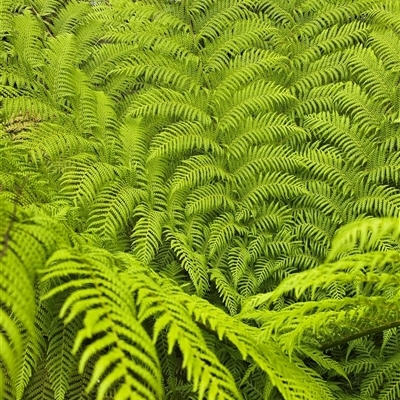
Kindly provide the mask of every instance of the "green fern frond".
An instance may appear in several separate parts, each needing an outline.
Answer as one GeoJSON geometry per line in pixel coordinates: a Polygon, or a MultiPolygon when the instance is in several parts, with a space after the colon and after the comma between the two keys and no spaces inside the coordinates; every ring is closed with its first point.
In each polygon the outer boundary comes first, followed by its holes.
{"type": "Polygon", "coordinates": [[[76,29],[83,21],[90,10],[90,5],[86,2],[78,1],[74,0],[64,4],[59,2],[58,6],[63,5],[64,7],[57,10],[57,17],[53,19],[51,29],[53,36],[59,36],[66,34],[73,33],[76,29]]]}
{"type": "Polygon", "coordinates": [[[380,392],[378,398],[380,400],[391,400],[396,398],[399,394],[400,387],[398,381],[400,369],[400,357],[397,353],[388,360],[376,367],[376,369],[369,374],[363,382],[361,386],[361,395],[373,397],[380,388],[381,388],[385,381],[389,380],[389,381],[380,392]]]}
{"type": "Polygon", "coordinates": [[[54,399],[63,400],[69,388],[69,382],[72,375],[73,368],[77,361],[77,359],[73,356],[72,351],[74,340],[79,328],[79,325],[76,320],[72,323],[65,326],[62,320],[55,316],[49,329],[48,347],[47,356],[47,361],[46,365],[49,376],[49,381],[54,392],[54,399]]]}
{"type": "Polygon", "coordinates": [[[274,145],[280,143],[290,143],[296,141],[300,142],[306,140],[308,135],[307,132],[300,128],[291,120],[286,115],[273,112],[268,112],[257,115],[255,118],[247,117],[242,120],[236,131],[232,130],[232,134],[226,137],[229,142],[228,156],[232,155],[239,160],[243,157],[250,146],[264,145],[274,145]]]}
{"type": "Polygon", "coordinates": [[[149,149],[148,160],[161,157],[168,158],[179,157],[192,151],[202,149],[205,153],[209,151],[212,153],[220,154],[222,152],[220,146],[213,136],[212,132],[208,133],[205,128],[205,126],[200,123],[189,121],[182,121],[170,125],[157,135],[154,138],[149,149]]]}
{"type": "Polygon", "coordinates": [[[296,179],[296,177],[284,173],[280,174],[273,172],[262,175],[257,179],[254,177],[242,183],[238,182],[237,186],[238,190],[241,195],[241,204],[245,207],[251,209],[264,203],[268,200],[273,201],[289,199],[305,194],[306,192],[300,180],[296,179]]]}
{"type": "Polygon", "coordinates": [[[68,33],[54,38],[46,52],[46,60],[48,64],[45,71],[45,75],[49,88],[49,92],[55,102],[61,106],[68,106],[68,100],[72,101],[76,95],[75,86],[74,82],[76,73],[74,69],[78,55],[76,40],[72,34],[68,33]]]}
{"type": "Polygon", "coordinates": [[[182,365],[187,371],[187,379],[192,382],[194,391],[198,392],[198,396],[202,398],[207,392],[207,399],[238,399],[242,398],[229,371],[221,364],[215,354],[208,349],[200,330],[190,317],[185,305],[182,301],[178,301],[180,292],[177,288],[171,287],[168,281],[164,283],[162,289],[155,282],[148,278],[146,272],[138,270],[132,265],[127,271],[129,279],[132,283],[132,289],[138,293],[138,301],[140,305],[139,316],[140,322],[158,314],[154,327],[153,337],[155,342],[163,330],[167,328],[168,353],[171,353],[177,343],[182,353],[183,359],[182,365]]]}
{"type": "Polygon", "coordinates": [[[49,375],[46,362],[46,358],[44,357],[39,360],[38,364],[34,373],[30,380],[29,384],[24,393],[24,399],[29,400],[37,400],[35,399],[44,400],[55,400],[54,394],[49,379],[49,375]]]}
{"type": "Polygon", "coordinates": [[[209,287],[208,266],[207,268],[206,257],[202,254],[194,250],[192,246],[188,241],[187,236],[180,232],[175,231],[169,228],[167,232],[167,237],[171,244],[171,247],[176,257],[181,263],[182,267],[187,271],[191,281],[195,288],[197,295],[202,296],[208,291],[209,287]]]}
{"type": "Polygon", "coordinates": [[[229,103],[222,106],[218,105],[214,108],[219,119],[218,126],[218,130],[222,132],[229,130],[234,130],[238,128],[241,122],[247,117],[252,115],[256,115],[261,112],[275,112],[279,111],[286,106],[294,102],[295,98],[286,90],[272,82],[267,82],[263,80],[257,80],[244,88],[235,92],[229,103]]]}
{"type": "Polygon", "coordinates": [[[205,95],[201,92],[196,96],[190,96],[186,93],[182,93],[164,88],[162,89],[150,89],[136,97],[135,102],[128,111],[128,115],[135,117],[140,117],[158,115],[163,117],[187,120],[191,122],[197,122],[203,125],[207,126],[211,124],[211,118],[207,112],[202,108],[205,106],[206,99],[205,95]]]}
{"type": "Polygon", "coordinates": [[[388,236],[394,237],[397,241],[400,236],[400,220],[393,218],[382,219],[374,218],[363,219],[347,225],[338,231],[333,242],[328,256],[326,261],[330,261],[339,258],[340,254],[352,251],[356,246],[359,251],[370,251],[375,250],[379,240],[383,239],[388,236]]]}
{"type": "Polygon", "coordinates": [[[65,323],[70,323],[83,313],[83,326],[76,336],[72,352],[76,354],[82,347],[82,354],[79,365],[79,373],[83,372],[89,360],[94,356],[98,356],[95,363],[92,376],[87,388],[88,393],[97,385],[97,381],[101,378],[101,382],[98,386],[97,398],[102,400],[110,390],[117,388],[114,399],[121,399],[130,396],[140,396],[145,399],[157,399],[162,396],[162,392],[159,362],[153,345],[145,330],[136,318],[136,311],[129,290],[118,278],[118,273],[116,269],[108,258],[108,253],[100,251],[84,256],[71,250],[60,250],[50,257],[45,270],[43,280],[59,279],[72,274],[76,276],[74,280],[60,284],[46,294],[45,299],[51,298],[56,294],[74,288],[73,293],[69,295],[60,312],[60,317],[65,319],[65,323]],[[119,286],[118,294],[110,286],[110,282],[119,286]]]}
{"type": "Polygon", "coordinates": [[[89,216],[87,220],[88,227],[88,231],[94,232],[106,240],[112,240],[116,238],[118,232],[127,227],[132,218],[135,207],[140,201],[142,196],[140,191],[120,181],[116,181],[112,184],[108,185],[97,194],[94,202],[93,202],[89,216]]]}
{"type": "Polygon", "coordinates": [[[227,188],[221,183],[212,184],[204,185],[192,191],[187,198],[186,205],[186,212],[190,215],[198,213],[206,213],[220,209],[227,210],[233,210],[235,206],[234,201],[227,191],[227,188]]]}
{"type": "Polygon", "coordinates": [[[234,215],[228,212],[223,214],[216,218],[211,226],[211,230],[210,235],[208,242],[209,257],[211,257],[215,254],[218,254],[224,247],[228,246],[233,238],[237,234],[243,234],[247,233],[247,229],[236,221],[235,220],[234,215]]]}
{"type": "Polygon", "coordinates": [[[225,275],[220,268],[214,268],[210,270],[210,275],[211,279],[215,284],[216,288],[223,303],[231,315],[236,315],[238,311],[239,305],[241,301],[241,297],[239,293],[234,289],[233,285],[225,275]]]}
{"type": "Polygon", "coordinates": [[[213,180],[221,181],[229,179],[229,174],[217,159],[213,156],[209,154],[205,154],[203,155],[195,155],[184,160],[175,170],[172,178],[171,189],[172,192],[179,190],[192,189],[211,182],[213,180]]]}
{"type": "Polygon", "coordinates": [[[160,211],[153,209],[146,203],[142,203],[135,208],[135,218],[138,218],[131,236],[132,240],[132,248],[135,255],[143,262],[147,264],[152,261],[160,244],[163,226],[166,220],[166,216],[165,212],[160,211]]]}
{"type": "Polygon", "coordinates": [[[395,91],[392,89],[395,87],[397,80],[397,76],[390,70],[386,70],[383,64],[371,50],[361,49],[352,53],[352,58],[349,63],[349,67],[353,77],[354,81],[359,83],[362,88],[367,91],[369,95],[373,97],[375,102],[379,102],[382,108],[387,110],[390,112],[395,102],[395,91]]]}

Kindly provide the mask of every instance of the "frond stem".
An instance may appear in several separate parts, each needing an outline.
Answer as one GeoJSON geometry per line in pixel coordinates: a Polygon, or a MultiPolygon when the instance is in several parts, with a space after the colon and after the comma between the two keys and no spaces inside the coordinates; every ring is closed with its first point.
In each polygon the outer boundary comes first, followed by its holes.
{"type": "Polygon", "coordinates": [[[346,336],[342,338],[328,343],[324,345],[319,347],[320,350],[324,351],[331,348],[347,343],[358,338],[382,332],[385,330],[400,326],[400,320],[392,322],[369,329],[361,331],[352,335],[346,336]]]}

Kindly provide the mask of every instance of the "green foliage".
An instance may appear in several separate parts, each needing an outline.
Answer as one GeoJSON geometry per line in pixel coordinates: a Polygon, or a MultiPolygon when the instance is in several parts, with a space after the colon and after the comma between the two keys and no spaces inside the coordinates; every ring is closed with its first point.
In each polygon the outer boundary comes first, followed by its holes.
{"type": "Polygon", "coordinates": [[[389,0],[137,0],[4,0],[0,2],[0,264],[0,399],[104,400],[109,399],[264,399],[268,400],[351,399],[395,400],[400,397],[400,283],[399,272],[400,260],[400,1],[389,0]]]}

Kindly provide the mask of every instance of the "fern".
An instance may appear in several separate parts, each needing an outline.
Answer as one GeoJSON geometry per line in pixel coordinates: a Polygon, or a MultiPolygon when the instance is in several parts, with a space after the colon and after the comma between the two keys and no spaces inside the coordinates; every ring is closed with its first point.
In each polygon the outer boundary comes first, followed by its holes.
{"type": "Polygon", "coordinates": [[[0,222],[1,231],[0,340],[0,398],[8,399],[247,399],[395,399],[399,397],[399,223],[400,79],[399,0],[308,0],[304,1],[258,0],[95,0],[3,0],[0,4],[0,222]]]}

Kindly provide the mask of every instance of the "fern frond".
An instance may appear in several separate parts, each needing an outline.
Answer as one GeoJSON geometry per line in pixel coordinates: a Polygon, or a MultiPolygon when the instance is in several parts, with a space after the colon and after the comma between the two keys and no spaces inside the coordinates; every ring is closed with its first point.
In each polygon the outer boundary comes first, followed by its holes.
{"type": "Polygon", "coordinates": [[[228,180],[229,175],[222,164],[219,159],[209,154],[203,155],[194,155],[184,160],[175,170],[172,179],[171,188],[171,192],[179,190],[192,189],[208,183],[214,180],[219,181],[228,180]]]}
{"type": "Polygon", "coordinates": [[[29,382],[29,384],[24,393],[24,399],[29,400],[55,400],[54,394],[49,379],[49,375],[46,362],[46,358],[44,357],[40,359],[33,375],[29,382]]]}
{"type": "Polygon", "coordinates": [[[287,105],[291,104],[295,99],[289,92],[272,82],[267,82],[263,80],[258,80],[248,85],[244,89],[236,91],[233,95],[230,102],[221,106],[217,104],[215,111],[219,119],[218,126],[218,130],[222,132],[229,130],[235,130],[245,118],[252,115],[256,115],[261,112],[278,112],[287,105]]]}
{"type": "Polygon", "coordinates": [[[117,180],[112,184],[108,185],[98,193],[91,209],[87,222],[89,231],[94,232],[106,240],[112,240],[116,238],[118,232],[119,232],[128,225],[132,218],[135,207],[140,201],[142,195],[140,191],[125,183],[117,180]]]}
{"type": "Polygon", "coordinates": [[[262,205],[266,200],[274,201],[293,198],[306,193],[301,181],[290,175],[284,173],[280,174],[273,172],[258,176],[260,177],[256,180],[255,176],[241,184],[238,182],[238,190],[241,195],[241,204],[245,207],[251,209],[258,205],[262,205]]]}
{"type": "Polygon", "coordinates": [[[139,318],[143,321],[154,315],[158,315],[154,328],[153,338],[155,342],[163,330],[167,328],[168,352],[170,354],[177,343],[183,355],[183,366],[187,371],[187,379],[193,383],[193,390],[197,392],[201,399],[207,393],[208,399],[238,399],[242,398],[229,371],[221,364],[215,354],[208,349],[200,330],[190,317],[185,305],[182,301],[178,301],[178,295],[177,288],[171,287],[167,281],[162,288],[148,278],[146,272],[138,270],[131,262],[131,266],[127,272],[134,291],[138,293],[138,301],[140,305],[139,318]]]}
{"type": "Polygon", "coordinates": [[[359,251],[370,251],[375,250],[379,240],[383,239],[388,236],[390,236],[398,240],[400,236],[400,220],[395,218],[388,218],[384,219],[374,218],[359,220],[345,226],[338,231],[333,242],[328,256],[326,261],[331,261],[338,258],[342,254],[351,252],[356,246],[359,251]]]}
{"type": "Polygon", "coordinates": [[[168,158],[179,157],[192,151],[197,150],[219,154],[222,152],[212,133],[205,132],[205,126],[200,123],[188,121],[182,121],[170,125],[153,138],[149,151],[148,160],[161,157],[168,158]]]}
{"type": "Polygon", "coordinates": [[[247,229],[236,221],[235,220],[234,215],[228,212],[223,214],[216,218],[211,226],[211,230],[210,235],[208,242],[209,257],[211,257],[215,254],[218,254],[219,251],[230,243],[233,237],[237,234],[243,234],[247,233],[247,229]]]}
{"type": "Polygon", "coordinates": [[[51,29],[53,36],[60,36],[64,34],[74,33],[77,27],[81,24],[85,17],[90,11],[90,6],[87,2],[83,2],[74,0],[65,4],[61,3],[57,4],[65,6],[57,11],[57,17],[52,20],[51,29]]]}
{"type": "Polygon", "coordinates": [[[135,117],[140,117],[157,115],[168,118],[173,118],[185,120],[192,122],[197,122],[203,125],[207,126],[211,124],[211,118],[207,112],[203,109],[202,105],[206,100],[205,95],[201,92],[196,96],[191,96],[185,93],[181,93],[168,89],[164,88],[162,89],[150,89],[136,97],[135,101],[128,111],[128,115],[135,117]]]}
{"type": "Polygon", "coordinates": [[[192,246],[188,241],[187,236],[180,232],[169,228],[167,232],[167,237],[171,244],[171,246],[177,258],[181,263],[182,267],[188,272],[190,279],[196,290],[197,295],[202,296],[208,291],[209,287],[208,266],[207,268],[206,257],[202,254],[194,250],[192,246]]]}
{"type": "Polygon", "coordinates": [[[74,289],[73,293],[69,295],[60,312],[60,316],[68,324],[79,315],[84,314],[83,327],[76,336],[72,352],[76,354],[81,347],[82,351],[79,367],[79,373],[83,372],[88,362],[93,356],[97,356],[90,382],[86,391],[91,391],[101,377],[101,382],[98,387],[97,398],[103,400],[110,390],[117,389],[114,399],[119,399],[138,395],[143,398],[156,400],[162,396],[162,392],[159,362],[153,345],[145,330],[136,318],[136,312],[128,289],[119,279],[117,270],[106,257],[108,253],[100,251],[85,256],[70,250],[60,250],[50,258],[44,271],[43,281],[60,278],[73,274],[76,278],[71,281],[63,283],[51,290],[45,297],[47,299],[70,288],[74,289]],[[119,285],[119,290],[111,289],[115,285],[119,285]]]}
{"type": "Polygon", "coordinates": [[[135,208],[135,217],[139,219],[136,223],[131,236],[132,240],[132,248],[135,255],[137,255],[140,260],[145,263],[150,263],[152,259],[153,259],[160,244],[163,226],[166,220],[166,216],[165,212],[160,211],[153,209],[146,203],[142,203],[135,208]]]}

